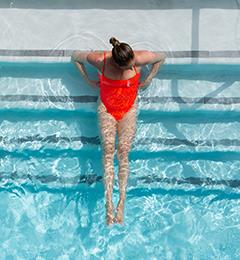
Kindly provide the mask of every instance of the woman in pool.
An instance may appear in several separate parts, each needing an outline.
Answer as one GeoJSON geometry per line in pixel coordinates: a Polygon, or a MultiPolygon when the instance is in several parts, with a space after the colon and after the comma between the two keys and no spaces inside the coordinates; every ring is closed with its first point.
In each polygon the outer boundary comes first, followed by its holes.
{"type": "Polygon", "coordinates": [[[96,52],[87,52],[74,51],[72,55],[72,59],[83,76],[86,81],[93,87],[100,87],[100,97],[98,100],[98,112],[99,126],[101,134],[101,140],[103,151],[104,181],[106,204],[106,220],[107,224],[118,223],[123,223],[124,208],[129,170],[129,164],[128,157],[134,137],[136,129],[137,107],[137,95],[138,89],[149,85],[152,79],[157,72],[160,66],[165,60],[166,56],[162,53],[158,53],[144,50],[134,51],[127,43],[119,42],[116,38],[112,37],[109,42],[113,45],[112,51],[96,52]],[[114,157],[116,132],[118,132],[118,141],[117,156],[119,164],[118,180],[120,195],[116,211],[116,215],[114,218],[114,206],[112,200],[112,196],[114,177],[114,157]],[[99,74],[99,81],[89,79],[83,64],[86,61],[97,68],[103,74],[99,74]],[[144,81],[139,82],[140,77],[141,67],[148,64],[152,64],[152,68],[144,81]]]}

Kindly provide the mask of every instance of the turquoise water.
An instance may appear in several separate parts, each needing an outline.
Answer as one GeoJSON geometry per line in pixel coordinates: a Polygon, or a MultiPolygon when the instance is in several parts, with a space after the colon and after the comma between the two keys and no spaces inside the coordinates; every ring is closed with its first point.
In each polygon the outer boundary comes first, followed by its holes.
{"type": "MultiPolygon", "coordinates": [[[[86,86],[72,64],[14,63],[0,63],[0,105],[0,246],[0,259],[210,259],[239,259],[240,221],[239,213],[240,209],[240,94],[240,65],[164,65],[149,88],[139,93],[139,110],[137,131],[132,150],[130,154],[130,172],[125,210],[125,222],[123,226],[117,225],[106,227],[105,222],[104,193],[102,179],[101,151],[96,113],[96,99],[99,93],[86,86]]],[[[115,156],[114,165],[115,169],[114,204],[118,201],[117,169],[118,163],[115,156]]],[[[90,74],[94,76],[95,72],[89,67],[90,74]]]]}

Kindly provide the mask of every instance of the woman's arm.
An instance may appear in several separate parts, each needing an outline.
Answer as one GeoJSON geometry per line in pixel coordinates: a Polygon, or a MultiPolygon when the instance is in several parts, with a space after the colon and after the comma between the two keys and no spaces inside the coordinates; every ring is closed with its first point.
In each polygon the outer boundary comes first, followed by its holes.
{"type": "Polygon", "coordinates": [[[152,67],[149,73],[143,81],[139,84],[139,88],[146,87],[144,86],[149,85],[152,79],[157,73],[161,64],[162,64],[165,62],[166,56],[164,53],[160,53],[148,51],[138,51],[136,57],[136,65],[139,66],[143,66],[148,64],[152,64],[152,67]]]}
{"type": "Polygon", "coordinates": [[[97,80],[90,80],[87,73],[84,63],[88,61],[88,54],[92,53],[90,52],[84,51],[86,52],[78,51],[74,51],[71,56],[71,61],[75,64],[77,68],[80,72],[86,82],[93,87],[99,87],[99,81],[97,80]]]}
{"type": "Polygon", "coordinates": [[[99,84],[100,84],[99,80],[90,80],[86,71],[84,64],[79,62],[74,62],[76,66],[80,72],[82,76],[87,83],[88,84],[92,87],[95,88],[99,88],[99,84]]]}
{"type": "Polygon", "coordinates": [[[79,51],[75,50],[75,52],[74,50],[71,56],[71,60],[74,62],[78,62],[80,63],[87,62],[87,58],[88,54],[92,53],[88,51],[79,51]]]}

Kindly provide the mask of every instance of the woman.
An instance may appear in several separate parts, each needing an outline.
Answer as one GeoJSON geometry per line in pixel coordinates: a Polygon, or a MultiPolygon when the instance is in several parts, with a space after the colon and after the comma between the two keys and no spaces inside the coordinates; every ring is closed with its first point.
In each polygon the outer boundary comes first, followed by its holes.
{"type": "Polygon", "coordinates": [[[101,141],[103,150],[104,182],[106,202],[106,220],[107,224],[118,223],[123,223],[124,209],[127,183],[129,171],[129,165],[128,156],[134,137],[136,129],[137,107],[137,95],[138,89],[149,85],[153,77],[157,72],[160,66],[165,60],[166,56],[162,53],[156,53],[148,51],[134,51],[127,43],[119,42],[116,38],[112,37],[109,42],[113,45],[112,51],[83,53],[75,50],[72,55],[72,59],[83,76],[86,81],[93,87],[100,87],[100,97],[98,100],[98,110],[99,127],[101,134],[101,141]],[[116,217],[114,217],[114,206],[112,200],[112,195],[114,179],[114,156],[116,132],[118,133],[118,141],[117,156],[119,164],[118,180],[120,195],[116,211],[116,217]],[[99,81],[89,79],[83,64],[86,61],[96,67],[103,74],[99,74],[99,81]],[[139,82],[141,67],[148,64],[153,65],[148,76],[141,83],[139,82]]]}

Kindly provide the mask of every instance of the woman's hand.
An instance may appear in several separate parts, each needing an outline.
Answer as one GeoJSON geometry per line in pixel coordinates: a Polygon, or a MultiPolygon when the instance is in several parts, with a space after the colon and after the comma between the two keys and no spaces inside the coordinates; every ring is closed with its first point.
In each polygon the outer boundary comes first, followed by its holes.
{"type": "Polygon", "coordinates": [[[100,86],[100,81],[98,80],[89,80],[89,85],[90,85],[95,88],[99,88],[100,86]]]}
{"type": "Polygon", "coordinates": [[[149,80],[148,78],[147,80],[145,80],[139,83],[138,87],[141,88],[145,87],[146,86],[150,85],[152,79],[149,80]]]}
{"type": "Polygon", "coordinates": [[[71,62],[78,62],[79,60],[79,58],[80,54],[79,56],[80,52],[76,50],[72,52],[71,57],[71,62]]]}
{"type": "Polygon", "coordinates": [[[87,57],[90,52],[88,51],[82,51],[76,50],[72,52],[71,57],[71,62],[78,62],[83,63],[87,62],[87,57]]]}

